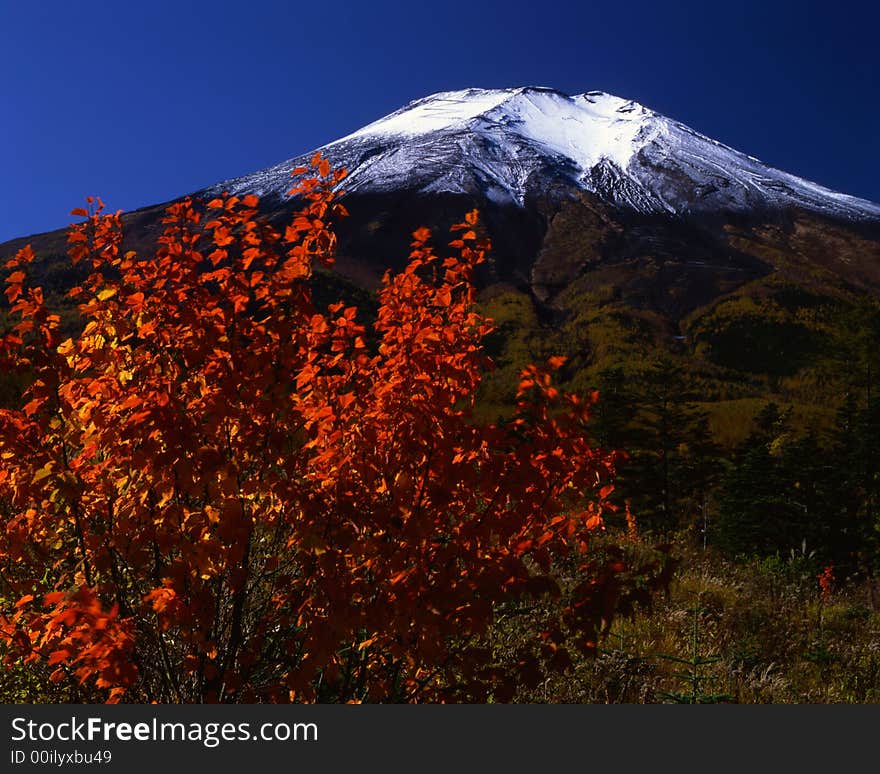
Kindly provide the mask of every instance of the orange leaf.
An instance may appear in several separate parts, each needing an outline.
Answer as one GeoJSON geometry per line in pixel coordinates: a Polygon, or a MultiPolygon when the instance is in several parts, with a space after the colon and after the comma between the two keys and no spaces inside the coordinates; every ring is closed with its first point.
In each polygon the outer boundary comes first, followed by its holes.
{"type": "Polygon", "coordinates": [[[416,243],[422,244],[428,241],[431,237],[431,231],[425,227],[421,227],[413,232],[413,238],[416,243]]]}
{"type": "Polygon", "coordinates": [[[49,666],[54,666],[54,665],[66,660],[70,657],[71,653],[65,649],[60,649],[51,653],[47,662],[49,666]]]}

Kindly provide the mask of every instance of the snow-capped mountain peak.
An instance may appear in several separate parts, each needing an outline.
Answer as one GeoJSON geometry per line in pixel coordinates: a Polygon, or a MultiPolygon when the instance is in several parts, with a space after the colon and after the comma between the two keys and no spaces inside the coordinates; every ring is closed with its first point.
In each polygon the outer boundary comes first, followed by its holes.
{"type": "MultiPolygon", "coordinates": [[[[610,203],[643,212],[663,212],[680,215],[692,212],[804,208],[846,218],[880,219],[880,206],[829,189],[767,166],[755,158],[728,147],[635,102],[596,90],[571,96],[545,86],[506,89],[469,89],[441,92],[416,101],[320,149],[333,163],[350,171],[343,187],[348,191],[367,192],[409,190],[427,193],[481,194],[496,202],[523,206],[530,197],[570,195],[580,190],[592,192],[610,203]]],[[[225,182],[211,189],[281,195],[290,187],[289,171],[302,163],[307,154],[254,174],[225,182]]]]}

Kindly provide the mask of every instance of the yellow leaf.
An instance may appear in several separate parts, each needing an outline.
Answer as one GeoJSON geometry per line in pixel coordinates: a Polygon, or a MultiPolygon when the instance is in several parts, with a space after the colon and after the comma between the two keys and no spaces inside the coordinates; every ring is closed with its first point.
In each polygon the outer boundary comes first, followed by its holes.
{"type": "Polygon", "coordinates": [[[34,475],[31,483],[35,483],[46,478],[52,474],[52,466],[51,461],[37,471],[34,475]]]}
{"type": "Polygon", "coordinates": [[[113,297],[117,292],[116,288],[106,288],[98,293],[98,300],[103,301],[113,297]]]}

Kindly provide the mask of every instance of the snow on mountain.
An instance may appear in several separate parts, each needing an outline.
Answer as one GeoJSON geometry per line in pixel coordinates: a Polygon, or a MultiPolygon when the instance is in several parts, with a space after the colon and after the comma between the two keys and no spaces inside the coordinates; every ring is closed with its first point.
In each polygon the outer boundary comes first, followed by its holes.
{"type": "MultiPolygon", "coordinates": [[[[803,208],[850,219],[880,219],[880,205],[836,192],[771,167],[634,102],[597,91],[571,96],[549,88],[524,87],[512,89],[471,89],[439,93],[415,101],[389,115],[319,149],[334,165],[347,167],[349,174],[342,187],[351,192],[416,191],[426,193],[446,192],[484,195],[497,202],[523,205],[531,196],[565,196],[576,190],[589,191],[611,203],[636,211],[679,213],[803,208]]],[[[290,171],[310,159],[311,152],[253,174],[220,183],[209,190],[282,196],[291,186],[290,171]]]]}

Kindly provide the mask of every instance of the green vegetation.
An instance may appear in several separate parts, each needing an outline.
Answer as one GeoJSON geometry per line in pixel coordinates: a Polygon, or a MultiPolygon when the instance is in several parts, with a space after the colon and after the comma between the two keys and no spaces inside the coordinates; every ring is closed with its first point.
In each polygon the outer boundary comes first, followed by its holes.
{"type": "Polygon", "coordinates": [[[675,691],[663,691],[659,695],[671,703],[680,704],[710,704],[728,702],[733,698],[730,694],[710,693],[704,687],[718,679],[704,673],[703,668],[721,661],[721,656],[700,656],[700,620],[707,610],[698,604],[688,610],[693,615],[693,630],[690,655],[686,658],[668,654],[659,654],[660,658],[678,665],[683,670],[674,674],[684,685],[684,689],[675,691]]]}
{"type": "Polygon", "coordinates": [[[584,394],[599,391],[593,422],[594,439],[603,447],[625,450],[628,458],[619,465],[616,497],[621,505],[628,500],[641,525],[659,535],[686,530],[735,554],[786,552],[806,540],[832,561],[872,572],[877,523],[874,505],[880,461],[874,438],[880,419],[875,382],[880,368],[880,305],[870,297],[838,285],[810,280],[807,290],[772,273],[686,315],[675,330],[659,315],[624,301],[612,285],[603,285],[591,271],[572,282],[549,304],[540,304],[524,292],[500,285],[484,293],[482,308],[498,325],[489,347],[498,368],[487,378],[480,396],[482,411],[497,415],[509,412],[517,373],[527,364],[560,352],[569,356],[562,374],[566,388],[584,394]]]}
{"type": "MultiPolygon", "coordinates": [[[[508,290],[484,304],[503,334],[493,354],[500,365],[491,382],[491,404],[503,403],[503,386],[523,363],[555,350],[567,353],[568,389],[600,392],[593,419],[594,438],[602,446],[627,450],[618,470],[616,500],[629,503],[648,542],[672,542],[679,563],[670,595],[614,624],[595,659],[575,661],[568,679],[556,679],[516,697],[521,701],[596,702],[732,701],[745,703],[880,702],[880,546],[880,389],[880,307],[872,297],[833,284],[825,274],[803,288],[771,274],[687,315],[673,331],[656,316],[624,303],[611,287],[599,287],[594,274],[574,281],[554,301],[553,315],[542,314],[527,295],[508,290]],[[823,599],[816,579],[827,566],[833,566],[839,582],[829,598],[823,599]]],[[[528,620],[508,618],[494,635],[508,649],[529,632],[528,620]]]]}

